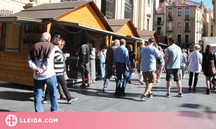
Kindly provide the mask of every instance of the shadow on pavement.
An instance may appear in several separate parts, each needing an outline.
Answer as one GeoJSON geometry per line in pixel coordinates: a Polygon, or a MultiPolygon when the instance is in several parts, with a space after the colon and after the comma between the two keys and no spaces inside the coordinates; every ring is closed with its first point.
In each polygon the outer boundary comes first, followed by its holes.
{"type": "Polygon", "coordinates": [[[34,93],[32,92],[30,92],[26,93],[28,92],[23,92],[9,91],[0,91],[0,99],[12,100],[23,101],[34,101],[34,100],[29,98],[34,97],[34,93]]]}

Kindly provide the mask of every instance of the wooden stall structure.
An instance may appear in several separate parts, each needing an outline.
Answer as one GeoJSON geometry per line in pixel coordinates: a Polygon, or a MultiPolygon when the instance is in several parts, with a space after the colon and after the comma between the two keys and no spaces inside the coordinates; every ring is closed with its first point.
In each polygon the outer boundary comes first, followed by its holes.
{"type": "MultiPolygon", "coordinates": [[[[3,18],[0,18],[2,28],[0,37],[1,39],[0,64],[1,62],[0,71],[0,80],[31,86],[33,86],[33,80],[32,76],[33,74],[32,70],[28,66],[28,54],[29,50],[33,44],[37,42],[43,32],[53,32],[56,30],[52,30],[54,24],[60,26],[62,25],[70,27],[71,29],[77,31],[77,29],[82,30],[87,30],[93,33],[95,32],[100,33],[106,36],[104,42],[109,42],[111,35],[121,35],[113,33],[111,28],[106,20],[103,15],[97,7],[95,3],[91,1],[73,1],[75,2],[58,3],[54,3],[44,4],[30,8],[3,18]]],[[[74,44],[75,40],[71,40],[70,44],[74,44]]],[[[69,35],[66,37],[76,37],[73,35],[69,35]]]]}
{"type": "Polygon", "coordinates": [[[158,43],[160,42],[157,34],[156,31],[138,31],[138,33],[140,37],[141,38],[147,40],[150,38],[154,38],[157,44],[158,43]]]}

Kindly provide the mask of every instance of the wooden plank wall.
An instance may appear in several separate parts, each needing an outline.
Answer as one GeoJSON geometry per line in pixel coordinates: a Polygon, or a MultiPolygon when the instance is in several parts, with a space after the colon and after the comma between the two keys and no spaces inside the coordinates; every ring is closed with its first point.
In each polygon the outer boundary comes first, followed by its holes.
{"type": "Polygon", "coordinates": [[[23,53],[11,52],[2,52],[1,50],[0,55],[0,80],[10,82],[24,85],[33,86],[33,71],[29,68],[28,63],[28,54],[23,53]]]}

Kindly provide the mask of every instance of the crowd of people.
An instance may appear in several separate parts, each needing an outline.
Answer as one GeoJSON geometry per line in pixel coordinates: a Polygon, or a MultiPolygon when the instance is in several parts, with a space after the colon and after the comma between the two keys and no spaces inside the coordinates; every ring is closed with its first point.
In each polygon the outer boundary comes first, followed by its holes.
{"type": "MultiPolygon", "coordinates": [[[[171,96],[170,90],[172,77],[176,83],[178,90],[178,96],[183,97],[181,82],[185,75],[185,71],[189,72],[188,90],[191,91],[192,82],[193,82],[193,89],[195,93],[199,72],[203,71],[206,79],[206,94],[210,94],[210,81],[213,75],[209,71],[209,61],[215,59],[215,55],[211,52],[212,48],[210,45],[207,45],[205,53],[203,55],[199,52],[201,48],[199,45],[195,45],[193,51],[186,51],[175,44],[173,38],[168,38],[168,47],[164,50],[156,44],[154,38],[151,38],[147,41],[141,40],[136,55],[132,44],[127,44],[125,39],[117,39],[113,41],[111,46],[107,48],[106,44],[100,44],[100,50],[97,52],[94,41],[92,39],[88,44],[87,37],[83,35],[80,39],[81,42],[75,50],[77,56],[79,56],[78,65],[78,69],[81,74],[82,82],[81,87],[85,88],[91,86],[91,83],[95,83],[96,77],[96,73],[98,72],[100,76],[100,80],[104,81],[103,86],[103,92],[107,92],[110,78],[114,76],[116,83],[115,95],[126,95],[125,91],[127,83],[131,83],[131,77],[135,70],[136,67],[139,74],[138,80],[142,85],[146,85],[145,90],[140,99],[146,101],[153,97],[151,90],[154,83],[160,83],[161,72],[166,72],[166,84],[167,90],[166,97],[170,98],[171,96]],[[84,78],[88,79],[87,84],[84,78]],[[100,70],[97,70],[96,64],[100,70]],[[95,63],[97,59],[98,63],[95,63]],[[194,76],[194,83],[193,80],[193,75],[194,76]],[[123,82],[122,80],[123,75],[123,82]]],[[[41,37],[41,41],[33,45],[29,53],[29,66],[34,72],[33,78],[34,86],[34,103],[36,112],[44,112],[41,103],[51,103],[51,112],[58,112],[58,107],[56,85],[57,83],[60,96],[60,99],[65,99],[69,104],[77,100],[79,98],[70,96],[65,78],[66,73],[65,70],[65,59],[71,54],[62,52],[65,42],[59,34],[55,34],[51,39],[51,34],[44,32],[41,37]],[[45,83],[47,86],[44,99],[42,102],[42,97],[45,83]]]]}

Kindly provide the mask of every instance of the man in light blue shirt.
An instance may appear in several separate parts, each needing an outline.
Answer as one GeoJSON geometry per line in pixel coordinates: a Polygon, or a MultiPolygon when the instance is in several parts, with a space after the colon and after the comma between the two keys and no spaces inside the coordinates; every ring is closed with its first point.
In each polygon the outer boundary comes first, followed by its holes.
{"type": "Polygon", "coordinates": [[[115,49],[113,60],[114,63],[116,67],[116,72],[117,76],[116,83],[116,89],[115,94],[118,95],[125,95],[125,90],[126,84],[129,78],[130,64],[129,56],[128,51],[128,49],[124,46],[126,46],[126,42],[125,39],[121,39],[120,41],[120,45],[119,47],[115,49]],[[120,88],[121,82],[121,78],[123,74],[124,79],[121,87],[120,88]]]}
{"type": "Polygon", "coordinates": [[[51,108],[51,112],[57,112],[58,110],[57,94],[56,89],[56,84],[57,82],[54,67],[54,55],[56,50],[58,50],[57,46],[56,46],[50,42],[51,37],[49,33],[48,32],[44,32],[41,37],[41,41],[33,45],[31,49],[30,48],[28,63],[29,63],[29,67],[34,71],[33,75],[34,91],[34,99],[35,111],[38,112],[42,112],[44,111],[41,105],[41,102],[43,93],[44,85],[47,84],[47,86],[50,96],[51,108]]]}
{"type": "Polygon", "coordinates": [[[175,44],[173,38],[169,38],[168,41],[168,46],[169,46],[166,51],[165,56],[165,66],[166,74],[167,88],[167,92],[166,97],[170,98],[170,92],[171,82],[172,76],[171,76],[173,73],[174,77],[174,82],[175,80],[179,91],[179,92],[178,96],[181,97],[183,96],[182,91],[182,89],[180,79],[180,66],[182,58],[182,55],[181,48],[175,44]]]}
{"type": "Polygon", "coordinates": [[[154,38],[150,38],[148,41],[148,46],[142,48],[139,54],[138,63],[138,72],[142,72],[144,80],[144,81],[146,84],[146,88],[142,96],[141,95],[141,100],[146,101],[148,100],[147,95],[149,93],[148,97],[151,98],[153,97],[153,94],[151,93],[151,89],[154,82],[155,84],[156,76],[155,72],[156,68],[156,58],[162,58],[162,56],[159,52],[157,48],[156,49],[157,45],[156,46],[155,42],[154,38]],[[139,65],[142,58],[141,69],[141,71],[139,65]],[[156,47],[153,46],[155,45],[156,47]]]}

